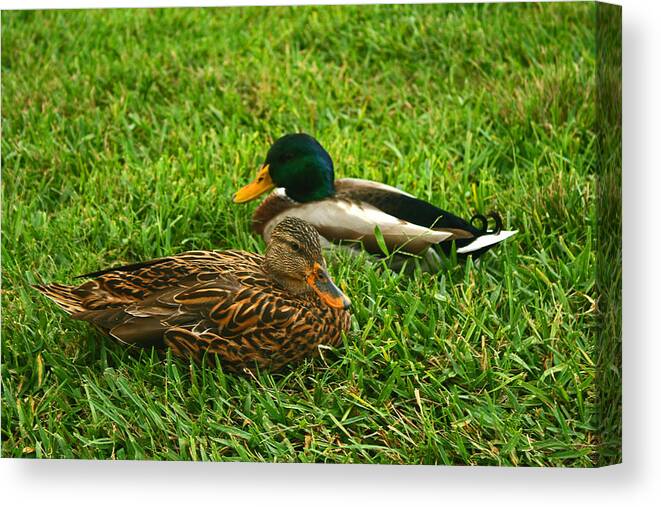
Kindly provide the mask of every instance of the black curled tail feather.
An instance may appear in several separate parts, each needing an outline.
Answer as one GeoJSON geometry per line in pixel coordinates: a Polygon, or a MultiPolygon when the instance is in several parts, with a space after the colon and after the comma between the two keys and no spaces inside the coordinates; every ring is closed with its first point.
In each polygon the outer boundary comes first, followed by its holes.
{"type": "Polygon", "coordinates": [[[503,231],[503,224],[501,216],[497,213],[497,212],[493,211],[488,214],[488,217],[490,217],[494,219],[494,228],[492,232],[495,233],[499,233],[502,229],[503,231]]]}
{"type": "Polygon", "coordinates": [[[476,214],[470,218],[470,223],[478,230],[480,235],[486,234],[488,227],[488,220],[484,215],[480,214],[476,214]],[[475,224],[479,221],[479,225],[475,224]]]}
{"type": "Polygon", "coordinates": [[[472,225],[479,231],[479,235],[483,235],[489,233],[498,233],[502,230],[503,226],[502,219],[497,212],[492,211],[486,215],[478,214],[474,215],[470,220],[471,225],[472,225]],[[491,230],[489,230],[489,223],[488,218],[492,218],[494,222],[494,228],[491,230]],[[479,226],[474,223],[479,221],[479,226]]]}

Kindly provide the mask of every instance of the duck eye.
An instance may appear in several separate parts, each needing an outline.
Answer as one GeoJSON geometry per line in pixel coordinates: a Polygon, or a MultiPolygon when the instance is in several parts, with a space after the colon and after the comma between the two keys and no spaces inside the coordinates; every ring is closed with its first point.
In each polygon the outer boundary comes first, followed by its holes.
{"type": "Polygon", "coordinates": [[[291,249],[295,252],[299,252],[300,251],[300,247],[299,244],[295,243],[296,242],[291,242],[290,245],[291,249]]]}

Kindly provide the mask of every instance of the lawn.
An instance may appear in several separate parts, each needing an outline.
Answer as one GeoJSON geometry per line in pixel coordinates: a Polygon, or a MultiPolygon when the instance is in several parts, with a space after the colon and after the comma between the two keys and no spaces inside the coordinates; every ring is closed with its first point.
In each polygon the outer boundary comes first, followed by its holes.
{"type": "Polygon", "coordinates": [[[450,464],[587,467],[619,460],[619,442],[599,431],[600,395],[597,388],[596,217],[595,5],[585,4],[445,5],[2,12],[2,455],[7,457],[298,462],[450,464]],[[314,134],[333,156],[337,175],[368,178],[394,185],[465,217],[496,209],[518,234],[474,263],[451,265],[441,273],[395,273],[376,263],[338,254],[329,257],[331,274],[352,300],[353,324],[342,345],[281,374],[238,376],[223,372],[221,365],[199,367],[149,349],[127,349],[83,323],[74,321],[29,287],[35,282],[73,282],[74,275],[187,250],[236,248],[263,252],[264,242],[250,233],[250,217],[256,204],[234,205],[230,195],[253,177],[272,140],[294,130],[314,134]]]}

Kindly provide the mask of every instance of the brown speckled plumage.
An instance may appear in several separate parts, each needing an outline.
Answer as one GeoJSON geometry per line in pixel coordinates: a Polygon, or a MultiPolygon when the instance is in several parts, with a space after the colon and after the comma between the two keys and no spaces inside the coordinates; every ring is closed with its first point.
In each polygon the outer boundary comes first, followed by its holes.
{"type": "MultiPolygon", "coordinates": [[[[338,345],[341,339],[341,333],[349,329],[350,315],[345,309],[330,308],[313,290],[293,290],[271,271],[263,255],[239,251],[192,251],[169,257],[93,273],[94,278],[77,287],[57,284],[36,286],[38,290],[54,301],[75,319],[89,321],[124,343],[143,345],[166,345],[178,356],[200,361],[205,353],[218,355],[224,368],[236,372],[254,368],[277,370],[316,353],[319,345],[338,345]]],[[[289,228],[285,233],[273,239],[269,247],[273,248],[294,238],[300,239],[301,249],[284,261],[284,268],[323,261],[315,230],[300,220],[288,220],[282,229],[289,228]],[[306,227],[301,235],[301,221],[306,227]]],[[[288,254],[275,251],[275,265],[288,254]]]]}

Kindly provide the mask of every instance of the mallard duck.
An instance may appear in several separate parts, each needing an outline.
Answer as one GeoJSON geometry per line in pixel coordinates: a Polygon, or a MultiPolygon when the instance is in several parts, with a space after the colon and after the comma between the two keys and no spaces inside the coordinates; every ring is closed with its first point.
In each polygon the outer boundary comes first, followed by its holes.
{"type": "Polygon", "coordinates": [[[389,252],[398,251],[419,255],[427,252],[432,253],[431,245],[439,245],[448,253],[453,242],[460,257],[470,255],[476,258],[518,231],[503,231],[500,217],[495,212],[488,216],[494,220],[494,229],[488,230],[488,219],[480,214],[467,221],[392,186],[367,180],[350,178],[335,180],[333,159],[317,140],[304,133],[284,135],[270,147],[265,160],[254,181],[240,189],[233,197],[235,203],[245,203],[272,189],[276,188],[253,213],[253,230],[267,240],[278,223],[286,217],[295,216],[303,219],[314,225],[323,237],[330,242],[359,241],[369,253],[378,254],[382,252],[375,230],[377,225],[389,252]]]}
{"type": "Polygon", "coordinates": [[[217,355],[226,370],[237,372],[257,368],[276,370],[314,354],[320,345],[338,345],[343,331],[349,330],[350,316],[347,310],[351,302],[333,282],[327,272],[317,231],[302,219],[287,217],[274,227],[264,255],[240,251],[192,251],[136,264],[117,267],[80,276],[94,278],[77,287],[58,284],[40,285],[34,287],[51,299],[75,319],[91,322],[113,337],[127,344],[168,346],[176,356],[201,361],[204,353],[217,355]]]}

